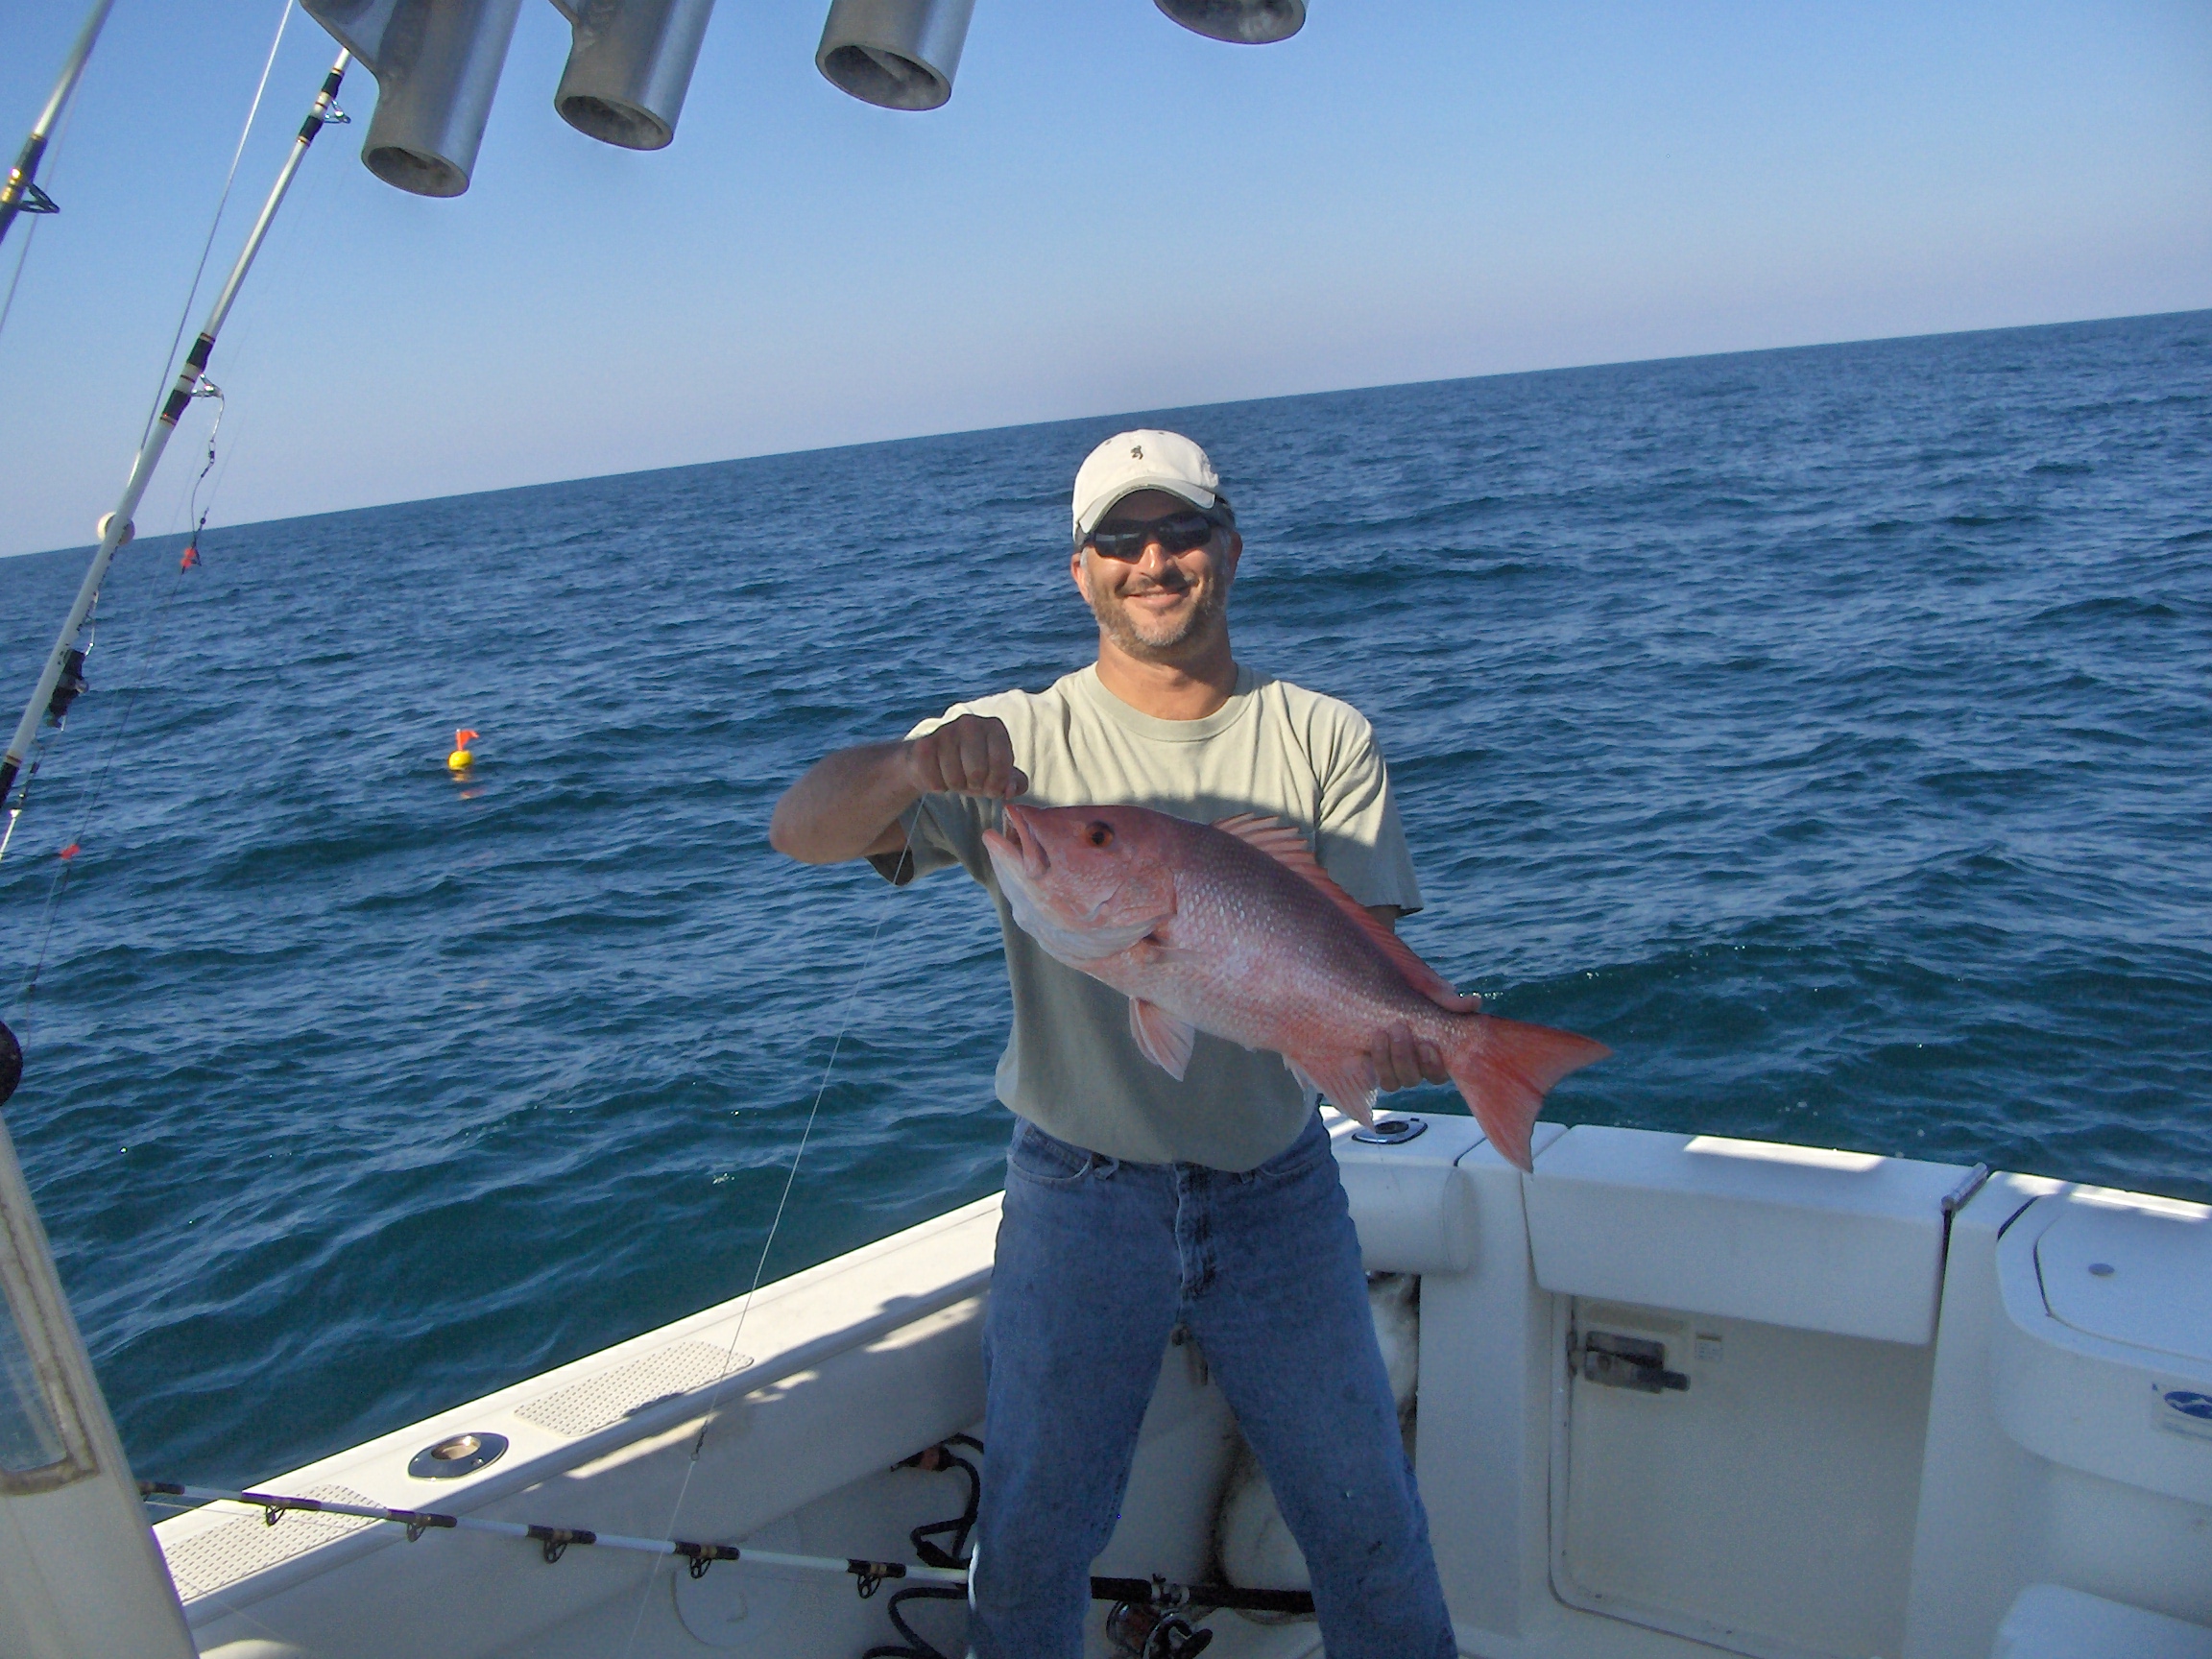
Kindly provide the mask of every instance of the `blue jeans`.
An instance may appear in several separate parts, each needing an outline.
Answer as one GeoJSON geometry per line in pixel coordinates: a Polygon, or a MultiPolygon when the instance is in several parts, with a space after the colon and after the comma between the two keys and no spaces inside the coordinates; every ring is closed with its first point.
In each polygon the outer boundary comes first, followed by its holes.
{"type": "Polygon", "coordinates": [[[1243,1175],[1194,1165],[1125,1164],[1067,1144],[1020,1120],[1013,1142],[985,1328],[987,1472],[977,1527],[970,1637],[976,1659],[1080,1659],[1091,1564],[1111,1537],[1169,1334],[1179,1321],[1188,1325],[1272,1485],[1281,1510],[1309,1563],[1321,1632],[1330,1659],[1452,1659],[1456,1650],[1370,1314],[1357,1239],[1328,1137],[1317,1115],[1287,1151],[1243,1175]]]}

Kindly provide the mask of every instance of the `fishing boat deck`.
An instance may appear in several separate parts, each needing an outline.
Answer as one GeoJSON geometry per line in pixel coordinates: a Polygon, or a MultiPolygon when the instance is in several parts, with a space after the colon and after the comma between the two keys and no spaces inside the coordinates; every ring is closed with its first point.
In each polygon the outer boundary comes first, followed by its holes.
{"type": "MultiPolygon", "coordinates": [[[[2212,1655],[2212,1424],[2192,1406],[2212,1400],[2212,1215],[2203,1206],[1904,1159],[1605,1128],[1541,1126],[1534,1177],[1500,1160],[1468,1118],[1438,1118],[1400,1145],[1337,1144],[1370,1268],[1421,1275],[1415,1459],[1463,1652],[1504,1658],[1713,1654],[1960,1659],[2041,1653],[2036,1631],[2110,1623],[2119,1636],[2065,1636],[2078,1655],[2144,1653],[2142,1628],[2177,1631],[2176,1654],[2212,1655]]],[[[648,1537],[708,1540],[793,1554],[912,1561],[908,1529],[960,1511],[960,1477],[895,1465],[981,1420],[980,1322],[998,1214],[995,1196],[687,1319],[267,1482],[266,1490],[648,1537]],[[409,1474],[424,1449],[465,1434],[506,1438],[498,1459],[451,1480],[409,1474]]],[[[447,1531],[410,1543],[397,1526],[210,1506],[156,1528],[205,1654],[691,1655],[723,1650],[847,1659],[894,1637],[883,1612],[896,1583],[863,1600],[851,1575],[719,1562],[695,1578],[678,1563],[577,1547],[548,1565],[536,1544],[447,1531]]],[[[1239,1439],[1200,1356],[1167,1353],[1118,1530],[1096,1573],[1218,1583],[1217,1521],[1239,1439]]],[[[1218,1612],[1205,1622],[1223,1659],[1290,1659],[1318,1649],[1315,1626],[1218,1612]]],[[[936,1601],[912,1612],[918,1630],[958,1652],[958,1605],[936,1601]]]]}

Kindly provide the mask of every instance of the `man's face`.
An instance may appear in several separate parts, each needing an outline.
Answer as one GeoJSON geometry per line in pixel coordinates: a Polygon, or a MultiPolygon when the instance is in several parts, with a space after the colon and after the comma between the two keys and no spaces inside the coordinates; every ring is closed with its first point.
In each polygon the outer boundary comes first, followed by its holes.
{"type": "MultiPolygon", "coordinates": [[[[1073,554],[1070,572],[1105,636],[1129,656],[1145,661],[1172,662],[1195,654],[1226,630],[1226,603],[1242,544],[1235,530],[1217,528],[1205,544],[1171,554],[1157,541],[1147,541],[1134,559],[1110,558],[1087,544],[1073,554]]],[[[1168,518],[1193,511],[1190,503],[1164,491],[1142,491],[1122,498],[1108,513],[1099,527],[1121,528],[1168,518]]]]}

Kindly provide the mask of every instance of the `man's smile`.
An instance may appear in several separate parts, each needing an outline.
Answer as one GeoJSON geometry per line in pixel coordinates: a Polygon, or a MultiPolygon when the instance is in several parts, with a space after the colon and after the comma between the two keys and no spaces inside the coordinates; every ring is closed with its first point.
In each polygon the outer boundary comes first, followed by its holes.
{"type": "Polygon", "coordinates": [[[1171,566],[1163,576],[1138,575],[1120,589],[1120,595],[1126,599],[1178,598],[1192,593],[1198,589],[1200,583],[1171,566]]]}

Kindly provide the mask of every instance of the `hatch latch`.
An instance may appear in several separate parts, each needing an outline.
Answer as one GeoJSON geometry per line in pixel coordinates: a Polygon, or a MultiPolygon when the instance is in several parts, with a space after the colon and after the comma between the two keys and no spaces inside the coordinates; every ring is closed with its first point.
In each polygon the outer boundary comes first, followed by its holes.
{"type": "Polygon", "coordinates": [[[1569,1352],[1570,1370],[1588,1382],[1653,1394],[1688,1390],[1690,1380],[1686,1374],[1666,1369],[1664,1344],[1655,1340],[1593,1330],[1582,1334],[1569,1352]]]}

